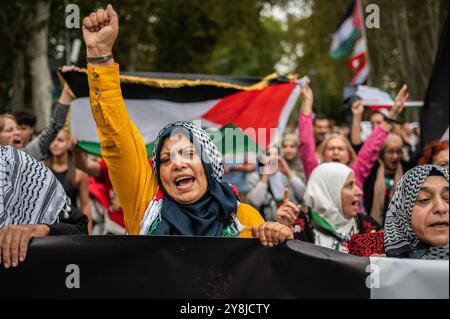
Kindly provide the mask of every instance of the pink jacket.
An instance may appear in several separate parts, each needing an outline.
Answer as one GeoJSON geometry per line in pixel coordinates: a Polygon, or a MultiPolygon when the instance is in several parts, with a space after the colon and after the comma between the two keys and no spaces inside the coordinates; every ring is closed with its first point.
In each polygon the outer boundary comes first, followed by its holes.
{"type": "MultiPolygon", "coordinates": [[[[355,178],[357,186],[362,189],[365,180],[369,175],[373,166],[377,160],[377,156],[382,145],[390,133],[380,127],[377,127],[364,144],[357,156],[355,161],[348,166],[353,169],[355,173],[355,178]]],[[[299,138],[300,142],[299,151],[300,156],[305,172],[307,180],[312,172],[319,164],[319,160],[316,153],[315,142],[313,132],[313,120],[312,115],[305,115],[300,111],[299,122],[299,138]]]]}

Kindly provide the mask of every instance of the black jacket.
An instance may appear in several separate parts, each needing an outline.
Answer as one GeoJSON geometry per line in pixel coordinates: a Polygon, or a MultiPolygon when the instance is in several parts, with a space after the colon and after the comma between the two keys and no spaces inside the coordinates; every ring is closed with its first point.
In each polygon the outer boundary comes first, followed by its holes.
{"type": "Polygon", "coordinates": [[[88,219],[79,209],[72,206],[71,215],[66,219],[60,219],[59,222],[49,226],[50,230],[50,236],[69,235],[88,235],[88,219]]]}

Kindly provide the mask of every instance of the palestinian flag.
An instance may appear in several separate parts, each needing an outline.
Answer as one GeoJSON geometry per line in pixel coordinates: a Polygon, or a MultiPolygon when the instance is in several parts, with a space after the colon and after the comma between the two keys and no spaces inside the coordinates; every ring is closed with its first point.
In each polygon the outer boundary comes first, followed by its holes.
{"type": "MultiPolygon", "coordinates": [[[[182,74],[152,73],[138,73],[130,74],[122,73],[121,78],[121,89],[130,118],[140,131],[147,146],[147,153],[151,154],[153,143],[160,129],[167,124],[178,121],[196,121],[210,132],[212,138],[223,154],[232,154],[248,152],[256,153],[259,148],[265,149],[269,145],[278,141],[279,135],[283,132],[291,112],[300,94],[300,87],[295,79],[282,78],[272,75],[265,78],[245,78],[182,74]]],[[[100,155],[100,146],[95,123],[91,112],[88,83],[86,70],[82,70],[59,74],[61,81],[67,83],[76,99],[71,103],[70,126],[72,135],[78,137],[78,146],[89,153],[100,155]]]]}
{"type": "Polygon", "coordinates": [[[330,51],[330,55],[333,59],[338,60],[351,53],[354,47],[357,40],[362,36],[363,32],[363,20],[361,15],[360,4],[360,0],[353,0],[346,14],[343,18],[338,27],[337,30],[333,36],[332,45],[330,51]]]}
{"type": "Polygon", "coordinates": [[[421,146],[424,147],[428,144],[436,140],[445,139],[449,139],[449,93],[448,89],[449,83],[449,45],[448,22],[448,18],[446,19],[440,43],[428,88],[426,93],[425,104],[422,110],[421,117],[421,146]]]}
{"type": "Polygon", "coordinates": [[[350,84],[354,85],[363,84],[367,82],[369,71],[368,54],[366,38],[362,35],[357,41],[355,45],[354,50],[349,60],[349,66],[353,74],[350,84]]]}
{"type": "MultiPolygon", "coordinates": [[[[364,85],[358,85],[354,86],[347,86],[344,90],[344,100],[349,101],[352,97],[356,96],[361,99],[364,105],[365,106],[373,110],[377,110],[390,109],[394,106],[395,102],[395,98],[389,93],[378,88],[368,86],[364,85]]],[[[423,101],[408,101],[405,103],[405,107],[410,108],[420,108],[424,105],[423,101]]]]}

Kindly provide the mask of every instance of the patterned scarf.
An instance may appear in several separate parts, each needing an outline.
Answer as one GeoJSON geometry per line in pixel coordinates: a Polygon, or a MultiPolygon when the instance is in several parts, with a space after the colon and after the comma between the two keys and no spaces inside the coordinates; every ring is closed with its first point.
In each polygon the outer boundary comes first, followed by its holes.
{"type": "Polygon", "coordinates": [[[62,187],[48,168],[27,154],[9,146],[0,146],[0,228],[7,225],[30,224],[54,224],[60,218],[68,218],[71,210],[71,204],[62,187]]]}
{"type": "Polygon", "coordinates": [[[421,259],[449,259],[449,249],[448,244],[444,246],[434,247],[427,245],[418,238],[411,226],[412,212],[416,202],[417,197],[424,182],[431,175],[435,174],[443,177],[449,182],[449,176],[447,171],[441,167],[430,165],[426,165],[413,168],[404,175],[398,184],[393,197],[390,203],[386,217],[384,238],[386,254],[390,257],[397,257],[406,256],[410,258],[421,259]]]}
{"type": "Polygon", "coordinates": [[[153,170],[161,190],[149,205],[141,224],[141,234],[152,235],[182,235],[236,237],[243,228],[236,217],[238,202],[235,194],[230,185],[220,182],[224,172],[222,156],[215,145],[203,129],[191,123],[185,122],[176,122],[163,128],[156,139],[153,154],[153,170]],[[188,205],[183,205],[172,199],[164,188],[159,174],[160,162],[160,153],[164,140],[175,132],[186,135],[196,147],[204,168],[208,184],[205,194],[198,202],[188,205]]]}

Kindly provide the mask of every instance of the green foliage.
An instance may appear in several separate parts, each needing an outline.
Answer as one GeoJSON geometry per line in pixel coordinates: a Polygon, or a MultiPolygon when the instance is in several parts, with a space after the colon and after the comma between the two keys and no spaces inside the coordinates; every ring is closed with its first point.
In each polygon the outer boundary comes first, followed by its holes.
{"type": "MultiPolygon", "coordinates": [[[[383,88],[393,94],[405,83],[409,85],[411,97],[420,100],[424,98],[430,75],[443,23],[448,15],[448,0],[369,0],[363,0],[363,7],[369,4],[376,4],[380,7],[381,29],[367,30],[371,69],[370,80],[370,85],[383,88]]],[[[312,14],[307,17],[290,16],[288,22],[288,31],[286,41],[290,44],[291,54],[296,55],[297,71],[300,75],[306,74],[310,76],[315,94],[315,110],[341,121],[345,121],[345,115],[342,105],[342,92],[344,87],[350,81],[351,75],[347,65],[348,58],[337,61],[332,60],[328,54],[333,34],[352,0],[302,0],[303,5],[311,10],[312,14]],[[301,45],[301,54],[296,53],[296,43],[301,45]]]]}

